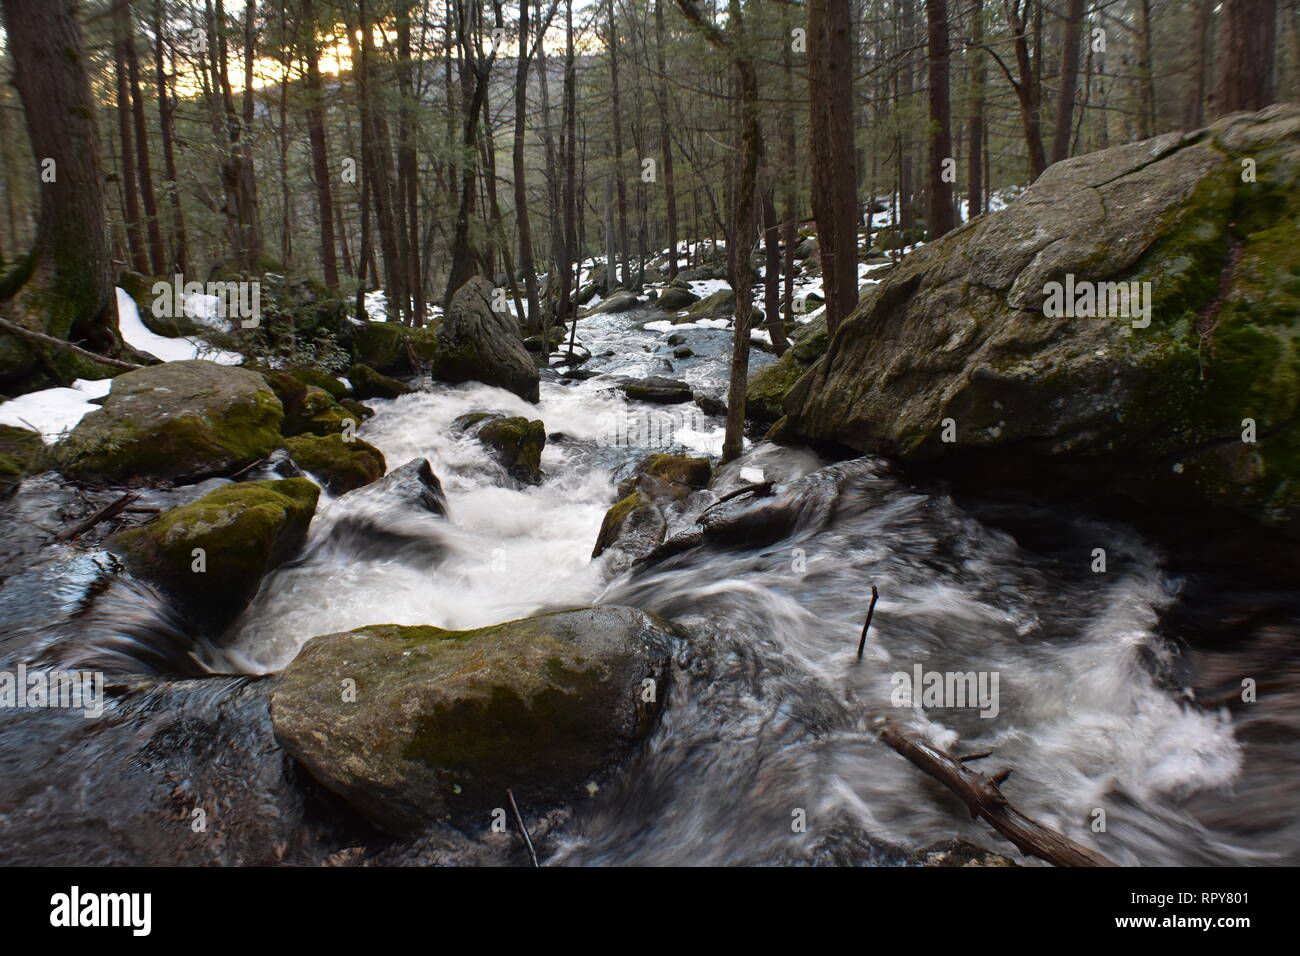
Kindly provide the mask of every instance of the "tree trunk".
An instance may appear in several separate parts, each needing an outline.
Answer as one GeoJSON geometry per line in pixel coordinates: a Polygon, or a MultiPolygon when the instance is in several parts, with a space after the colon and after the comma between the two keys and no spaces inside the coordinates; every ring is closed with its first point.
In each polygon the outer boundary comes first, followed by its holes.
{"type": "MultiPolygon", "coordinates": [[[[70,0],[1,0],[8,49],[14,64],[12,79],[21,99],[39,187],[40,209],[34,245],[19,272],[0,284],[16,290],[0,305],[10,322],[63,339],[83,339],[98,352],[117,348],[110,262],[105,234],[102,182],[94,117],[96,111],[87,74],[85,46],[70,0]]],[[[9,355],[0,360],[0,383],[26,376],[41,362],[59,379],[59,360],[20,348],[3,350],[9,355]]]]}
{"type": "Polygon", "coordinates": [[[185,222],[179,189],[175,156],[172,107],[169,100],[165,66],[164,19],[162,0],[155,0],[153,13],[156,38],[156,77],[160,130],[163,149],[167,192],[172,211],[172,257],[170,268],[180,274],[188,273],[188,246],[185,222]]]}
{"type": "Polygon", "coordinates": [[[659,75],[656,86],[659,117],[660,141],[664,173],[665,198],[669,253],[669,281],[675,280],[678,274],[678,229],[676,192],[672,153],[672,146],[669,128],[669,105],[664,38],[663,0],[655,0],[656,44],[657,67],[659,75]]]}
{"type": "Polygon", "coordinates": [[[1055,163],[1068,158],[1072,133],[1080,50],[1080,38],[1084,8],[1084,0],[1067,0],[1060,72],[1060,85],[1050,162],[1055,163]]]}
{"type": "MultiPolygon", "coordinates": [[[[519,35],[519,53],[517,57],[515,93],[515,119],[512,150],[515,210],[520,252],[520,266],[523,272],[527,304],[527,315],[518,317],[528,328],[541,325],[541,315],[527,196],[525,152],[525,140],[527,109],[527,80],[530,57],[528,8],[530,0],[520,0],[519,35]]],[[[545,32],[544,23],[539,32],[545,32]]]]}
{"type": "Polygon", "coordinates": [[[944,164],[956,162],[952,155],[949,85],[950,56],[946,0],[926,0],[928,43],[928,103],[930,124],[928,186],[928,214],[930,239],[936,239],[955,228],[956,222],[952,185],[943,179],[944,164]]]}
{"type": "Polygon", "coordinates": [[[304,29],[306,33],[307,101],[307,121],[321,232],[320,253],[325,285],[331,289],[338,289],[339,280],[335,248],[333,200],[324,117],[324,96],[319,65],[319,48],[316,38],[317,25],[313,0],[304,0],[303,9],[304,29]]]}
{"type": "Polygon", "coordinates": [[[1257,111],[1273,102],[1277,11],[1276,0],[1224,0],[1223,52],[1220,61],[1214,112],[1215,117],[1238,111],[1257,111]]]}
{"type": "Polygon", "coordinates": [[[972,13],[971,78],[971,100],[969,126],[970,145],[967,174],[969,194],[967,220],[983,213],[983,187],[984,96],[987,77],[985,53],[981,46],[983,42],[983,15],[982,0],[975,0],[972,13]]]}
{"type": "Polygon", "coordinates": [[[811,159],[813,211],[817,227],[824,283],[828,329],[832,336],[857,303],[857,213],[855,159],[853,147],[850,12],[848,0],[808,0],[809,93],[811,104],[811,159]]]}
{"type": "Polygon", "coordinates": [[[118,128],[122,162],[122,190],[126,232],[133,270],[148,275],[150,269],[140,216],[135,146],[133,131],[127,48],[130,41],[129,4],[124,0],[115,0],[113,13],[114,50],[118,128]]]}

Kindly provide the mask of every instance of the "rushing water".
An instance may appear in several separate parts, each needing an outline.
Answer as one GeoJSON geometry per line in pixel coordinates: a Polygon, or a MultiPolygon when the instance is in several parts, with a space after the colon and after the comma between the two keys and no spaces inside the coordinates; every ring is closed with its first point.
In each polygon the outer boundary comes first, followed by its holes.
{"type": "Polygon", "coordinates": [[[809,862],[891,863],[903,852],[954,836],[1014,855],[982,822],[971,821],[956,800],[879,741],[870,721],[891,714],[960,754],[991,750],[987,770],[1014,769],[1003,789],[1022,811],[1125,864],[1248,864],[1295,861],[1300,839],[1292,807],[1298,760],[1293,739],[1266,751],[1244,742],[1229,710],[1199,705],[1190,689],[1188,650],[1159,626],[1186,587],[1157,549],[1125,526],[1064,516],[1041,505],[958,502],[938,488],[910,483],[871,458],[829,465],[809,452],[759,443],[723,471],[713,493],[697,492],[670,516],[670,535],[688,528],[718,494],[761,476],[779,483],[769,499],[739,498],[715,510],[747,533],[720,533],[647,566],[616,569],[589,554],[618,479],[644,454],[666,444],[700,453],[718,449],[722,423],[690,406],[660,408],[630,403],[613,387],[615,375],[672,374],[716,395],[722,388],[728,332],[700,327],[681,331],[697,356],[674,360],[655,315],[639,312],[584,320],[580,336],[601,376],[582,381],[543,380],[539,406],[485,385],[439,386],[377,406],[360,435],[383,450],[391,469],[420,456],[429,460],[447,492],[447,518],[432,516],[374,489],[322,502],[301,558],[273,573],[221,646],[195,649],[209,669],[261,675],[279,670],[311,636],[379,622],[472,628],[552,608],[598,603],[634,605],[675,619],[691,632],[657,732],[597,800],[552,832],[540,848],[549,863],[730,864],[809,862]],[[540,486],[517,486],[453,419],[478,410],[541,417],[549,434],[540,486]],[[927,671],[997,674],[996,716],[973,708],[895,707],[893,674],[927,671]],[[863,660],[855,649],[873,584],[881,593],[863,660]],[[1096,547],[1107,550],[1107,573],[1090,569],[1096,547]]]}

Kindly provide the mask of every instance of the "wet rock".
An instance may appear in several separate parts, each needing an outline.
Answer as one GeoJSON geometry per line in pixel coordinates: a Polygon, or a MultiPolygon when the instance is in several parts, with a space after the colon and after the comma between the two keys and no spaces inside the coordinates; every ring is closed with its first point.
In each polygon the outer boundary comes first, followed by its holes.
{"type": "MultiPolygon", "coordinates": [[[[280,428],[283,435],[292,436],[304,434],[325,435],[343,431],[351,414],[327,391],[317,386],[305,384],[301,378],[285,371],[268,370],[261,373],[280,400],[284,411],[284,420],[280,428]]],[[[342,390],[341,383],[335,383],[342,390]]]]}
{"type": "Polygon", "coordinates": [[[911,854],[910,861],[913,865],[928,867],[1016,867],[1021,865],[1005,856],[973,845],[960,840],[952,839],[933,844],[911,854]]]}
{"type": "Polygon", "coordinates": [[[497,312],[492,309],[493,288],[484,278],[475,276],[455,293],[445,316],[436,327],[437,350],[432,357],[431,371],[434,380],[455,384],[467,381],[476,381],[504,388],[535,404],[539,399],[539,378],[537,368],[524,345],[517,321],[507,312],[497,312]]]}
{"type": "Polygon", "coordinates": [[[492,450],[496,458],[514,479],[535,485],[541,481],[540,457],[546,442],[546,431],[542,421],[513,416],[491,418],[478,429],[478,439],[492,450]]]}
{"type": "Polygon", "coordinates": [[[366,365],[358,364],[352,366],[348,371],[347,376],[352,385],[355,396],[359,399],[375,398],[380,399],[394,399],[403,395],[412,393],[416,390],[397,380],[382,374],[366,365]]]}
{"type": "Polygon", "coordinates": [[[445,516],[447,512],[445,495],[439,480],[426,459],[417,458],[391,471],[381,479],[348,495],[348,501],[354,503],[366,500],[397,499],[403,509],[415,509],[434,515],[445,516]]]}
{"type": "Polygon", "coordinates": [[[619,386],[628,399],[659,404],[677,404],[692,401],[693,395],[689,385],[681,381],[658,376],[652,376],[641,379],[626,379],[619,386]]]}
{"type": "Polygon", "coordinates": [[[627,291],[617,291],[591,310],[591,314],[600,314],[619,313],[627,311],[638,306],[639,302],[637,295],[633,292],[627,291]]]}
{"type": "Polygon", "coordinates": [[[683,359],[693,357],[695,353],[689,346],[682,345],[674,348],[673,354],[674,358],[683,359]]]}
{"type": "Polygon", "coordinates": [[[264,379],[253,371],[197,360],[165,363],[116,376],[104,406],[86,415],[68,437],[53,447],[54,459],[62,473],[81,479],[117,481],[139,478],[187,481],[232,473],[263,458],[279,445],[284,408],[264,379]]]}
{"type": "Polygon", "coordinates": [[[109,548],[121,557],[134,573],[165,588],[186,610],[207,621],[224,622],[236,616],[254,595],[264,574],[291,556],[303,543],[320,493],[316,485],[304,478],[228,484],[189,504],[167,511],[144,526],[119,533],[109,540],[109,548]]]}
{"type": "Polygon", "coordinates": [[[285,444],[295,464],[316,478],[334,495],[339,495],[371,483],[382,476],[386,468],[384,456],[377,448],[357,438],[347,439],[338,433],[322,437],[309,435],[287,438],[285,444]]]}
{"type": "Polygon", "coordinates": [[[471,631],[379,625],[313,638],[278,678],[270,702],[276,737],[322,786],[338,795],[374,824],[399,835],[414,832],[437,820],[483,830],[509,788],[531,808],[573,803],[590,796],[652,726],[665,695],[674,627],[636,608],[602,607],[551,613],[471,631]],[[339,690],[347,680],[355,682],[356,700],[348,700],[339,690]]]}
{"type": "Polygon", "coordinates": [[[1280,104],[1253,114],[1233,114],[1194,134],[1173,133],[1057,163],[1008,208],[979,218],[908,256],[845,320],[828,352],[792,389],[784,402],[788,433],[947,469],[1003,486],[1012,481],[1037,488],[1076,490],[1175,533],[1194,515],[1197,535],[1206,536],[1203,520],[1223,514],[1226,529],[1246,525],[1274,530],[1294,544],[1300,535],[1300,382],[1292,372],[1300,360],[1300,243],[1300,105],[1280,104]],[[1053,299],[1063,306],[1068,283],[1084,315],[1057,315],[1053,299]],[[1124,311],[1115,285],[1122,282],[1139,297],[1124,311]],[[1242,160],[1258,170],[1257,182],[1242,182],[1242,160]],[[942,439],[949,419],[956,441],[942,439]],[[1256,441],[1242,439],[1253,421],[1256,441]]]}

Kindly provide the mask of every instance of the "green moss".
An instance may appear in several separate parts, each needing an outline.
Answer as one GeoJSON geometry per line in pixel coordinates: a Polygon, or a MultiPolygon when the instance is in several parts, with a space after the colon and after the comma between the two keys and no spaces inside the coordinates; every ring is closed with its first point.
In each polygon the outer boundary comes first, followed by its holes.
{"type": "Polygon", "coordinates": [[[288,438],[285,444],[295,463],[321,481],[332,494],[338,495],[373,482],[383,475],[386,469],[385,458],[377,448],[359,439],[346,442],[341,434],[330,434],[323,437],[308,435],[288,438]]]}
{"type": "Polygon", "coordinates": [[[494,450],[498,459],[511,475],[519,480],[535,483],[541,479],[540,459],[546,440],[544,422],[516,416],[495,418],[483,425],[478,434],[479,440],[494,450]]]}
{"type": "Polygon", "coordinates": [[[640,470],[645,474],[697,490],[707,488],[711,475],[711,467],[708,459],[663,453],[650,455],[640,470]]]}
{"type": "Polygon", "coordinates": [[[633,491],[610,508],[603,519],[592,554],[593,559],[598,557],[617,540],[622,530],[623,524],[633,512],[644,505],[649,507],[649,504],[639,491],[633,491]]]}
{"type": "Polygon", "coordinates": [[[360,399],[372,398],[385,399],[393,399],[415,391],[401,382],[380,373],[373,368],[363,364],[355,364],[348,370],[347,376],[352,385],[355,396],[360,399]]]}
{"type": "Polygon", "coordinates": [[[264,573],[287,558],[303,541],[320,493],[316,485],[305,478],[225,485],[190,504],[170,510],[142,527],[122,532],[110,540],[110,548],[123,556],[131,570],[163,586],[181,601],[185,608],[225,620],[236,615],[253,595],[264,573]],[[196,571],[194,549],[203,549],[205,569],[196,571]]]}

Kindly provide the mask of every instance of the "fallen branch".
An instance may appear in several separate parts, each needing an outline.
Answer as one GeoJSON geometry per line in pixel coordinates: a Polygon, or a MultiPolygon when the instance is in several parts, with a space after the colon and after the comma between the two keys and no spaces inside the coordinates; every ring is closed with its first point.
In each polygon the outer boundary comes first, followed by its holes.
{"type": "Polygon", "coordinates": [[[138,494],[129,492],[100,509],[87,518],[75,525],[57,534],[54,539],[61,542],[71,540],[89,530],[102,521],[110,519],[121,513],[138,498],[138,494]]]}
{"type": "Polygon", "coordinates": [[[701,513],[700,518],[709,511],[726,502],[746,494],[754,493],[756,497],[765,497],[771,494],[775,483],[774,481],[766,481],[757,483],[745,485],[721,496],[701,513]]]}
{"type": "Polygon", "coordinates": [[[512,790],[507,789],[507,794],[516,822],[525,844],[533,866],[540,867],[539,860],[529,834],[515,800],[512,790]]]}
{"type": "Polygon", "coordinates": [[[867,639],[869,629],[879,595],[877,587],[872,584],[872,597],[864,625],[862,630],[857,652],[857,659],[861,661],[863,654],[867,639]]]}
{"type": "Polygon", "coordinates": [[[61,339],[28,329],[7,319],[0,317],[0,329],[35,343],[64,350],[108,367],[124,370],[134,370],[144,367],[139,365],[101,355],[61,339]]]}
{"type": "MultiPolygon", "coordinates": [[[[982,818],[1026,855],[1034,856],[1061,867],[1105,867],[1118,865],[1108,858],[1069,839],[1020,813],[1001,792],[998,785],[1011,771],[991,777],[968,769],[962,761],[936,749],[904,729],[894,719],[886,718],[878,725],[883,741],[913,764],[943,784],[965,803],[974,817],[982,818]]],[[[976,759],[986,754],[977,754],[965,759],[976,759]]]]}

